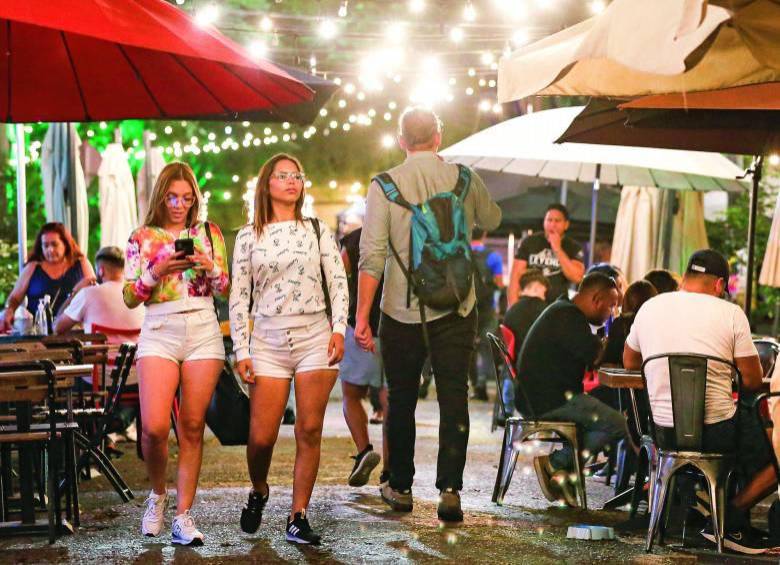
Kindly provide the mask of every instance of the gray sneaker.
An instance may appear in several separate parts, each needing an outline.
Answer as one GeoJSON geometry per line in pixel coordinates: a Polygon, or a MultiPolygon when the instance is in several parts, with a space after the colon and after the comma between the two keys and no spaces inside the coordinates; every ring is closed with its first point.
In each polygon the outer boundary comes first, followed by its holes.
{"type": "Polygon", "coordinates": [[[390,506],[394,511],[401,512],[411,512],[413,509],[413,499],[411,489],[400,491],[395,490],[390,486],[388,482],[381,487],[380,490],[382,500],[390,506]]]}
{"type": "Polygon", "coordinates": [[[451,488],[441,490],[437,510],[437,514],[440,520],[446,522],[463,522],[463,514],[461,507],[460,495],[458,491],[451,488]]]}

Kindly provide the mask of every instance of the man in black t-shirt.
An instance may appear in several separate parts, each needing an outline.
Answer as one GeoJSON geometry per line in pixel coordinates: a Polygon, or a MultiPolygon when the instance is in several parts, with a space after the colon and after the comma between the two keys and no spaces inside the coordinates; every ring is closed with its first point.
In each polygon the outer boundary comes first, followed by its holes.
{"type": "MultiPolygon", "coordinates": [[[[596,363],[602,351],[602,342],[591,330],[590,325],[600,326],[604,324],[619,301],[615,280],[601,273],[590,273],[583,279],[578,292],[572,300],[563,297],[547,307],[531,328],[521,348],[518,364],[518,392],[515,397],[518,410],[526,417],[535,416],[545,420],[569,421],[579,424],[583,434],[583,457],[597,453],[607,445],[626,436],[625,416],[583,392],[583,379],[585,371],[596,363]]],[[[551,502],[562,498],[569,505],[576,505],[575,491],[569,480],[573,465],[573,455],[570,445],[548,455],[535,458],[534,463],[542,491],[551,502]]]]}
{"type": "Polygon", "coordinates": [[[569,213],[565,206],[555,203],[548,206],[544,219],[543,232],[537,232],[523,239],[518,247],[512,269],[507,296],[509,307],[519,299],[519,279],[528,268],[536,268],[541,270],[550,282],[550,288],[547,294],[548,303],[553,302],[568,290],[570,283],[578,284],[585,273],[584,256],[581,246],[575,241],[564,235],[569,226],[569,213]]]}

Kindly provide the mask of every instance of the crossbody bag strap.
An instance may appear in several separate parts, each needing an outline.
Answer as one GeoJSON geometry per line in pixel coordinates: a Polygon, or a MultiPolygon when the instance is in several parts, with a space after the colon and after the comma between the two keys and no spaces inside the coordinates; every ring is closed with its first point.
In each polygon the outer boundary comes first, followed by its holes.
{"type": "Polygon", "coordinates": [[[326,309],[326,315],[330,320],[332,317],[332,309],[330,295],[326,282],[326,277],[323,265],[322,264],[322,256],[320,244],[321,231],[318,218],[308,218],[311,223],[316,235],[318,249],[320,256],[320,262],[321,284],[324,296],[326,309]]]}
{"type": "MultiPolygon", "coordinates": [[[[210,244],[212,261],[215,262],[215,256],[213,236],[211,232],[211,225],[209,221],[205,221],[204,226],[208,240],[210,244]]],[[[219,322],[219,312],[216,299],[212,294],[212,300],[214,307],[215,313],[219,322]]]]}

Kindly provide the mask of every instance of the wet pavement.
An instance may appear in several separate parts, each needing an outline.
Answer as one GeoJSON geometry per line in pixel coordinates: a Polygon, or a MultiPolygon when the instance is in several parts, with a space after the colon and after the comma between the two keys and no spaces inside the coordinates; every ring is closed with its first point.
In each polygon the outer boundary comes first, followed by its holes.
{"type": "MultiPolygon", "coordinates": [[[[644,552],[644,531],[619,535],[616,541],[589,542],[565,539],[567,526],[574,523],[617,525],[628,518],[627,512],[579,511],[553,506],[541,495],[532,467],[530,454],[522,456],[502,507],[490,502],[501,439],[500,432],[489,433],[491,404],[473,402],[470,446],[462,496],[466,522],[458,526],[443,526],[436,518],[435,470],[438,417],[435,401],[421,401],[418,409],[415,499],[413,514],[393,514],[380,500],[377,487],[378,469],[367,487],[351,488],[346,485],[353,449],[338,399],[329,404],[325,425],[321,471],[309,511],[310,522],[325,538],[320,548],[294,546],[284,541],[285,520],[290,504],[294,442],[291,427],[283,425],[271,470],[271,494],[263,524],[256,535],[242,534],[237,521],[248,490],[243,447],[221,447],[210,434],[205,447],[201,486],[192,512],[207,541],[202,548],[173,547],[170,543],[170,521],[175,513],[168,509],[168,526],[160,539],[143,538],[139,532],[145,488],[145,473],[134,452],[134,444],[121,444],[126,453],[116,464],[134,490],[137,499],[124,505],[101,477],[82,484],[82,526],[75,535],[60,538],[52,547],[41,537],[0,539],[0,563],[35,563],[241,563],[365,563],[458,561],[465,563],[712,563],[741,562],[736,556],[720,557],[708,550],[681,551],[659,546],[650,556],[644,552]]],[[[591,508],[599,508],[613,493],[600,479],[588,478],[588,501],[591,508]]],[[[379,426],[371,426],[372,440],[377,449],[381,443],[379,426]]],[[[170,477],[174,477],[176,449],[172,443],[170,477]]],[[[777,554],[765,561],[778,562],[777,554]]]]}

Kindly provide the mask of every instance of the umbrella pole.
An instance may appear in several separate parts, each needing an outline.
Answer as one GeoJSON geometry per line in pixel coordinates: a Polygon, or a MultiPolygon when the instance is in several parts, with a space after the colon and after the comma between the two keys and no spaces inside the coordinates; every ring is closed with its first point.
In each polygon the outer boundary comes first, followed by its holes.
{"type": "Polygon", "coordinates": [[[598,198],[600,187],[600,181],[601,165],[600,163],[596,165],[595,177],[593,182],[592,193],[591,216],[589,247],[589,266],[594,264],[594,260],[596,236],[597,216],[598,198]]]}
{"type": "MultiPolygon", "coordinates": [[[[75,126],[70,123],[67,124],[68,152],[69,171],[68,186],[68,204],[70,211],[70,232],[76,242],[78,242],[80,237],[78,222],[78,201],[76,187],[76,161],[79,157],[76,149],[75,134],[75,126]]],[[[84,253],[88,252],[86,248],[81,250],[84,253]]]]}
{"type": "Polygon", "coordinates": [[[755,156],[752,166],[749,171],[752,176],[752,188],[750,194],[748,231],[748,243],[747,274],[744,309],[749,321],[751,314],[755,253],[755,237],[759,184],[762,176],[763,160],[763,156],[755,156]]]}
{"type": "Polygon", "coordinates": [[[23,124],[15,124],[16,144],[16,159],[17,165],[16,169],[17,201],[18,260],[19,272],[21,273],[27,261],[27,227],[26,204],[26,181],[25,158],[25,133],[23,124]]]}

